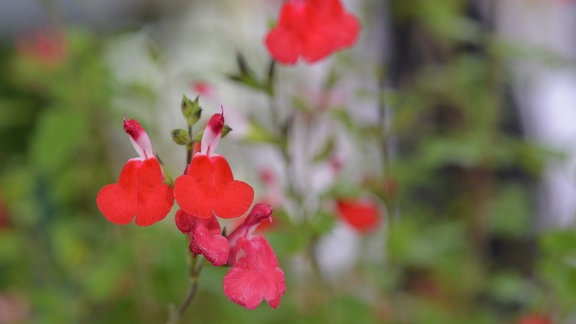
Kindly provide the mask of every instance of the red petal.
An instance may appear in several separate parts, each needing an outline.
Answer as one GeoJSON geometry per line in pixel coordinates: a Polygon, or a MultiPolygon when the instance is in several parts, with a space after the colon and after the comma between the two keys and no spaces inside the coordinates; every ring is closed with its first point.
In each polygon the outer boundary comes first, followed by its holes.
{"type": "Polygon", "coordinates": [[[204,218],[208,218],[214,215],[224,218],[232,218],[240,216],[247,211],[252,203],[254,196],[254,191],[247,183],[240,181],[234,180],[229,164],[223,157],[219,156],[209,157],[198,153],[194,157],[186,175],[183,175],[176,179],[174,193],[176,200],[182,209],[191,214],[197,217],[204,218]]]}
{"type": "Polygon", "coordinates": [[[229,241],[231,246],[235,246],[239,238],[242,237],[248,238],[263,221],[270,220],[271,215],[273,211],[271,206],[261,203],[255,204],[250,213],[243,221],[240,225],[235,228],[227,237],[229,241]]]}
{"type": "Polygon", "coordinates": [[[209,199],[207,189],[204,187],[192,177],[187,175],[182,175],[176,179],[174,189],[174,196],[180,207],[187,212],[201,218],[208,218],[212,216],[212,212],[211,199],[209,199]]]}
{"type": "Polygon", "coordinates": [[[273,57],[278,61],[284,64],[295,64],[302,52],[304,39],[309,28],[307,24],[309,12],[307,3],[300,3],[286,2],[282,7],[278,24],[275,28],[270,31],[265,40],[265,43],[273,57]]]}
{"type": "Polygon", "coordinates": [[[527,315],[523,316],[516,321],[515,324],[552,324],[553,322],[552,318],[548,315],[540,314],[535,314],[527,315]]]}
{"type": "Polygon", "coordinates": [[[295,64],[301,55],[308,62],[312,63],[324,58],[333,52],[352,45],[356,42],[360,28],[358,21],[353,15],[345,12],[339,0],[323,0],[311,1],[287,1],[282,8],[278,25],[270,31],[265,40],[265,44],[273,57],[278,61],[285,64],[295,64]]]}
{"type": "Polygon", "coordinates": [[[332,45],[334,51],[349,47],[355,44],[357,40],[360,29],[360,25],[357,19],[353,15],[347,14],[343,14],[341,18],[334,22],[334,26],[330,29],[329,33],[333,43],[332,45]]]}
{"type": "Polygon", "coordinates": [[[210,119],[204,130],[201,142],[201,153],[208,155],[212,155],[215,151],[220,141],[225,123],[223,112],[223,107],[222,109],[222,113],[218,114],[214,114],[210,119]]]}
{"type": "Polygon", "coordinates": [[[297,62],[301,49],[301,45],[297,37],[279,26],[269,32],[265,40],[265,44],[273,58],[280,63],[289,65],[294,64],[297,62]]]}
{"type": "Polygon", "coordinates": [[[357,230],[362,232],[366,232],[376,228],[378,226],[380,219],[380,215],[378,205],[370,201],[348,200],[341,199],[337,201],[337,205],[338,211],[343,219],[350,225],[357,230]]]}
{"type": "Polygon", "coordinates": [[[183,210],[178,210],[175,219],[177,227],[184,233],[189,233],[190,237],[190,242],[189,247],[191,252],[195,254],[201,254],[213,264],[217,266],[227,264],[229,253],[229,245],[228,241],[221,233],[220,225],[215,217],[204,219],[192,216],[183,210]]]}
{"type": "Polygon", "coordinates": [[[218,266],[226,264],[228,260],[229,252],[229,244],[227,239],[221,235],[219,223],[215,217],[210,217],[212,218],[204,219],[196,218],[194,229],[190,234],[190,250],[194,253],[204,255],[206,259],[210,261],[213,265],[218,266]]]}
{"type": "Polygon", "coordinates": [[[159,162],[156,158],[151,158],[145,160],[138,171],[138,212],[136,216],[136,225],[143,226],[149,226],[165,218],[170,211],[174,201],[172,189],[169,185],[163,183],[163,179],[159,162]]]}
{"type": "Polygon", "coordinates": [[[232,253],[235,260],[233,267],[224,278],[224,292],[229,299],[238,304],[248,309],[255,309],[261,302],[263,298],[274,308],[279,307],[280,299],[286,289],[283,271],[278,267],[278,263],[275,255],[271,247],[264,237],[257,236],[252,239],[240,238],[232,253]]]}
{"type": "Polygon", "coordinates": [[[137,209],[137,192],[136,181],[138,169],[142,162],[135,160],[130,160],[125,165],[120,174],[119,184],[109,184],[103,187],[99,192],[96,199],[97,205],[102,214],[111,222],[118,224],[126,224],[131,222],[137,209]]]}
{"type": "Polygon", "coordinates": [[[129,160],[126,164],[121,172],[118,184],[110,184],[103,187],[96,198],[98,207],[104,216],[110,221],[117,224],[128,224],[136,215],[136,224],[140,226],[148,226],[163,219],[169,212],[173,204],[172,188],[168,185],[164,184],[159,163],[156,158],[151,158],[143,161],[135,160],[129,160]]]}
{"type": "Polygon", "coordinates": [[[186,234],[192,231],[194,227],[194,217],[184,211],[180,209],[176,212],[175,218],[175,222],[177,227],[181,232],[186,234]]]}
{"type": "Polygon", "coordinates": [[[303,40],[304,43],[302,47],[302,51],[301,55],[308,63],[313,63],[322,59],[331,54],[334,50],[333,41],[331,35],[324,30],[316,29],[309,32],[303,40]]]}

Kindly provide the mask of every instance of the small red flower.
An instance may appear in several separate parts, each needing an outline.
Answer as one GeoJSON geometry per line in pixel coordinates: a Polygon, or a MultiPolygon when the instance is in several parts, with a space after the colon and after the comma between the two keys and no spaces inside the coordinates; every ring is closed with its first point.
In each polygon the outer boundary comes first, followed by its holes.
{"type": "Polygon", "coordinates": [[[171,209],[174,200],[171,187],[163,183],[163,176],[160,164],[154,156],[149,138],[138,121],[124,119],[124,130],[130,135],[130,140],[140,157],[128,160],[121,172],[118,183],[105,185],[98,194],[96,201],[99,209],[109,221],[118,224],[129,224],[135,216],[137,226],[148,226],[164,219],[171,209]]]}
{"type": "Polygon", "coordinates": [[[39,30],[31,37],[24,38],[24,36],[18,40],[16,45],[20,54],[33,60],[44,66],[49,67],[57,65],[66,58],[68,50],[67,42],[64,33],[58,30],[39,30]]]}
{"type": "Polygon", "coordinates": [[[271,307],[275,308],[279,306],[280,300],[286,289],[283,271],[279,267],[277,259],[272,248],[263,236],[252,236],[253,232],[263,219],[268,219],[272,212],[272,208],[264,204],[256,204],[244,223],[227,237],[230,243],[230,254],[228,263],[233,267],[224,278],[224,292],[230,300],[248,309],[255,309],[265,299],[271,307]]]}
{"type": "Polygon", "coordinates": [[[339,0],[288,0],[282,7],[279,20],[277,26],[270,31],[266,37],[265,43],[272,56],[278,61],[284,64],[295,64],[300,57],[310,63],[320,60],[334,52],[350,46],[356,42],[360,28],[358,20],[351,14],[345,11],[339,0]]]}
{"type": "Polygon", "coordinates": [[[200,95],[209,97],[213,95],[214,93],[214,88],[208,83],[203,81],[199,81],[192,84],[192,89],[200,95]]]}
{"type": "Polygon", "coordinates": [[[526,315],[520,318],[516,321],[516,324],[552,324],[553,322],[551,317],[547,315],[543,314],[539,314],[538,313],[534,314],[526,315]]]}
{"type": "Polygon", "coordinates": [[[10,221],[8,211],[3,198],[1,190],[0,192],[0,229],[9,227],[10,225],[10,221]]]}
{"type": "Polygon", "coordinates": [[[175,217],[176,224],[179,230],[185,234],[189,234],[190,240],[189,248],[191,252],[197,255],[201,254],[215,266],[223,265],[227,263],[229,254],[229,245],[228,241],[221,233],[221,228],[215,216],[206,219],[195,217],[182,210],[178,210],[175,217]]]}
{"type": "Polygon", "coordinates": [[[367,232],[376,228],[380,221],[380,214],[378,205],[370,200],[348,199],[338,199],[336,203],[339,216],[344,219],[347,223],[355,229],[361,232],[367,232]]]}
{"type": "Polygon", "coordinates": [[[214,154],[216,147],[219,142],[224,124],[224,117],[222,113],[213,115],[204,131],[200,152],[195,154],[185,174],[177,178],[175,182],[174,195],[176,200],[182,209],[188,213],[200,218],[209,218],[213,216],[224,218],[234,218],[242,215],[248,210],[254,198],[254,192],[252,187],[246,183],[234,179],[230,166],[224,157],[214,154]]]}

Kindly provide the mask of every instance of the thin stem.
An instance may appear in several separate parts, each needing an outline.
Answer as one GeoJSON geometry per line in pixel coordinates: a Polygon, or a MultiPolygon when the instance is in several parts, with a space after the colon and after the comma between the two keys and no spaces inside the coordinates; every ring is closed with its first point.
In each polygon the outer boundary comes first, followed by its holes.
{"type": "Polygon", "coordinates": [[[188,133],[190,140],[191,141],[187,144],[186,159],[186,166],[188,166],[191,162],[193,151],[193,147],[194,143],[193,134],[192,135],[193,130],[192,126],[188,126],[188,133]]]}
{"type": "Polygon", "coordinates": [[[172,311],[168,324],[175,324],[179,322],[183,315],[190,305],[196,295],[198,287],[200,274],[203,268],[203,263],[201,259],[198,263],[200,258],[190,253],[189,256],[191,256],[189,264],[189,279],[190,283],[188,291],[184,299],[181,304],[176,311],[172,311]]]}
{"type": "MultiPolygon", "coordinates": [[[[274,72],[270,72],[267,85],[267,93],[269,100],[271,121],[274,128],[278,133],[280,141],[278,147],[285,166],[287,189],[289,197],[293,199],[298,214],[303,222],[301,226],[305,228],[309,227],[310,220],[309,216],[314,214],[308,212],[305,206],[305,195],[300,188],[296,180],[297,178],[293,166],[294,158],[289,150],[290,144],[290,137],[292,133],[294,122],[294,116],[289,116],[286,120],[282,120],[276,106],[276,93],[275,88],[276,80],[274,72]]],[[[312,233],[309,242],[309,246],[306,255],[309,260],[312,273],[315,278],[326,288],[327,285],[322,276],[315,249],[318,241],[318,237],[312,233]]],[[[273,65],[270,66],[273,70],[273,65]]]]}

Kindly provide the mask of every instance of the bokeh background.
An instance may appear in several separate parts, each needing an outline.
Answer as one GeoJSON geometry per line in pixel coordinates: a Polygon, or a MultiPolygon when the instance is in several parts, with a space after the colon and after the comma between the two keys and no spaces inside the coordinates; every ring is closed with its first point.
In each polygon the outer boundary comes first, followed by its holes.
{"type": "Polygon", "coordinates": [[[270,58],[262,41],[281,8],[281,0],[159,1],[12,0],[0,2],[0,282],[0,323],[166,323],[172,308],[181,302],[187,289],[186,239],[173,224],[174,211],[162,222],[148,228],[110,224],[97,210],[94,197],[102,186],[115,181],[126,159],[136,156],[122,128],[122,116],[139,119],[148,131],[155,149],[174,177],[184,171],[185,151],[170,139],[170,130],[186,126],[179,112],[182,95],[199,96],[205,118],[225,107],[227,122],[233,129],[218,148],[229,160],[236,177],[254,185],[258,199],[275,205],[275,222],[262,233],[270,240],[286,276],[287,291],[278,310],[264,304],[252,312],[230,302],[221,291],[226,268],[206,267],[202,273],[198,295],[184,316],[182,323],[576,323],[576,122],[576,2],[568,0],[351,0],[342,2],[363,24],[358,44],[314,65],[275,66],[275,96],[230,77],[237,75],[239,54],[257,78],[265,78],[270,58]],[[366,216],[366,210],[343,211],[342,204],[363,201],[378,212],[378,222],[365,230],[353,221],[366,216]]]}

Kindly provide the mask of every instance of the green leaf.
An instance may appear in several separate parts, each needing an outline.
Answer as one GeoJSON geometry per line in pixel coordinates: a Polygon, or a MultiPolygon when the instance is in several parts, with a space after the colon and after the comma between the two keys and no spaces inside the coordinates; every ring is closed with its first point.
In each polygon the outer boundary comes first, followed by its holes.
{"type": "MultiPolygon", "coordinates": [[[[268,86],[258,81],[253,72],[249,67],[243,55],[239,51],[236,54],[236,60],[239,72],[238,74],[229,75],[229,79],[256,90],[268,92],[269,90],[268,86]]],[[[273,68],[269,68],[269,73],[274,73],[273,68]]]]}

